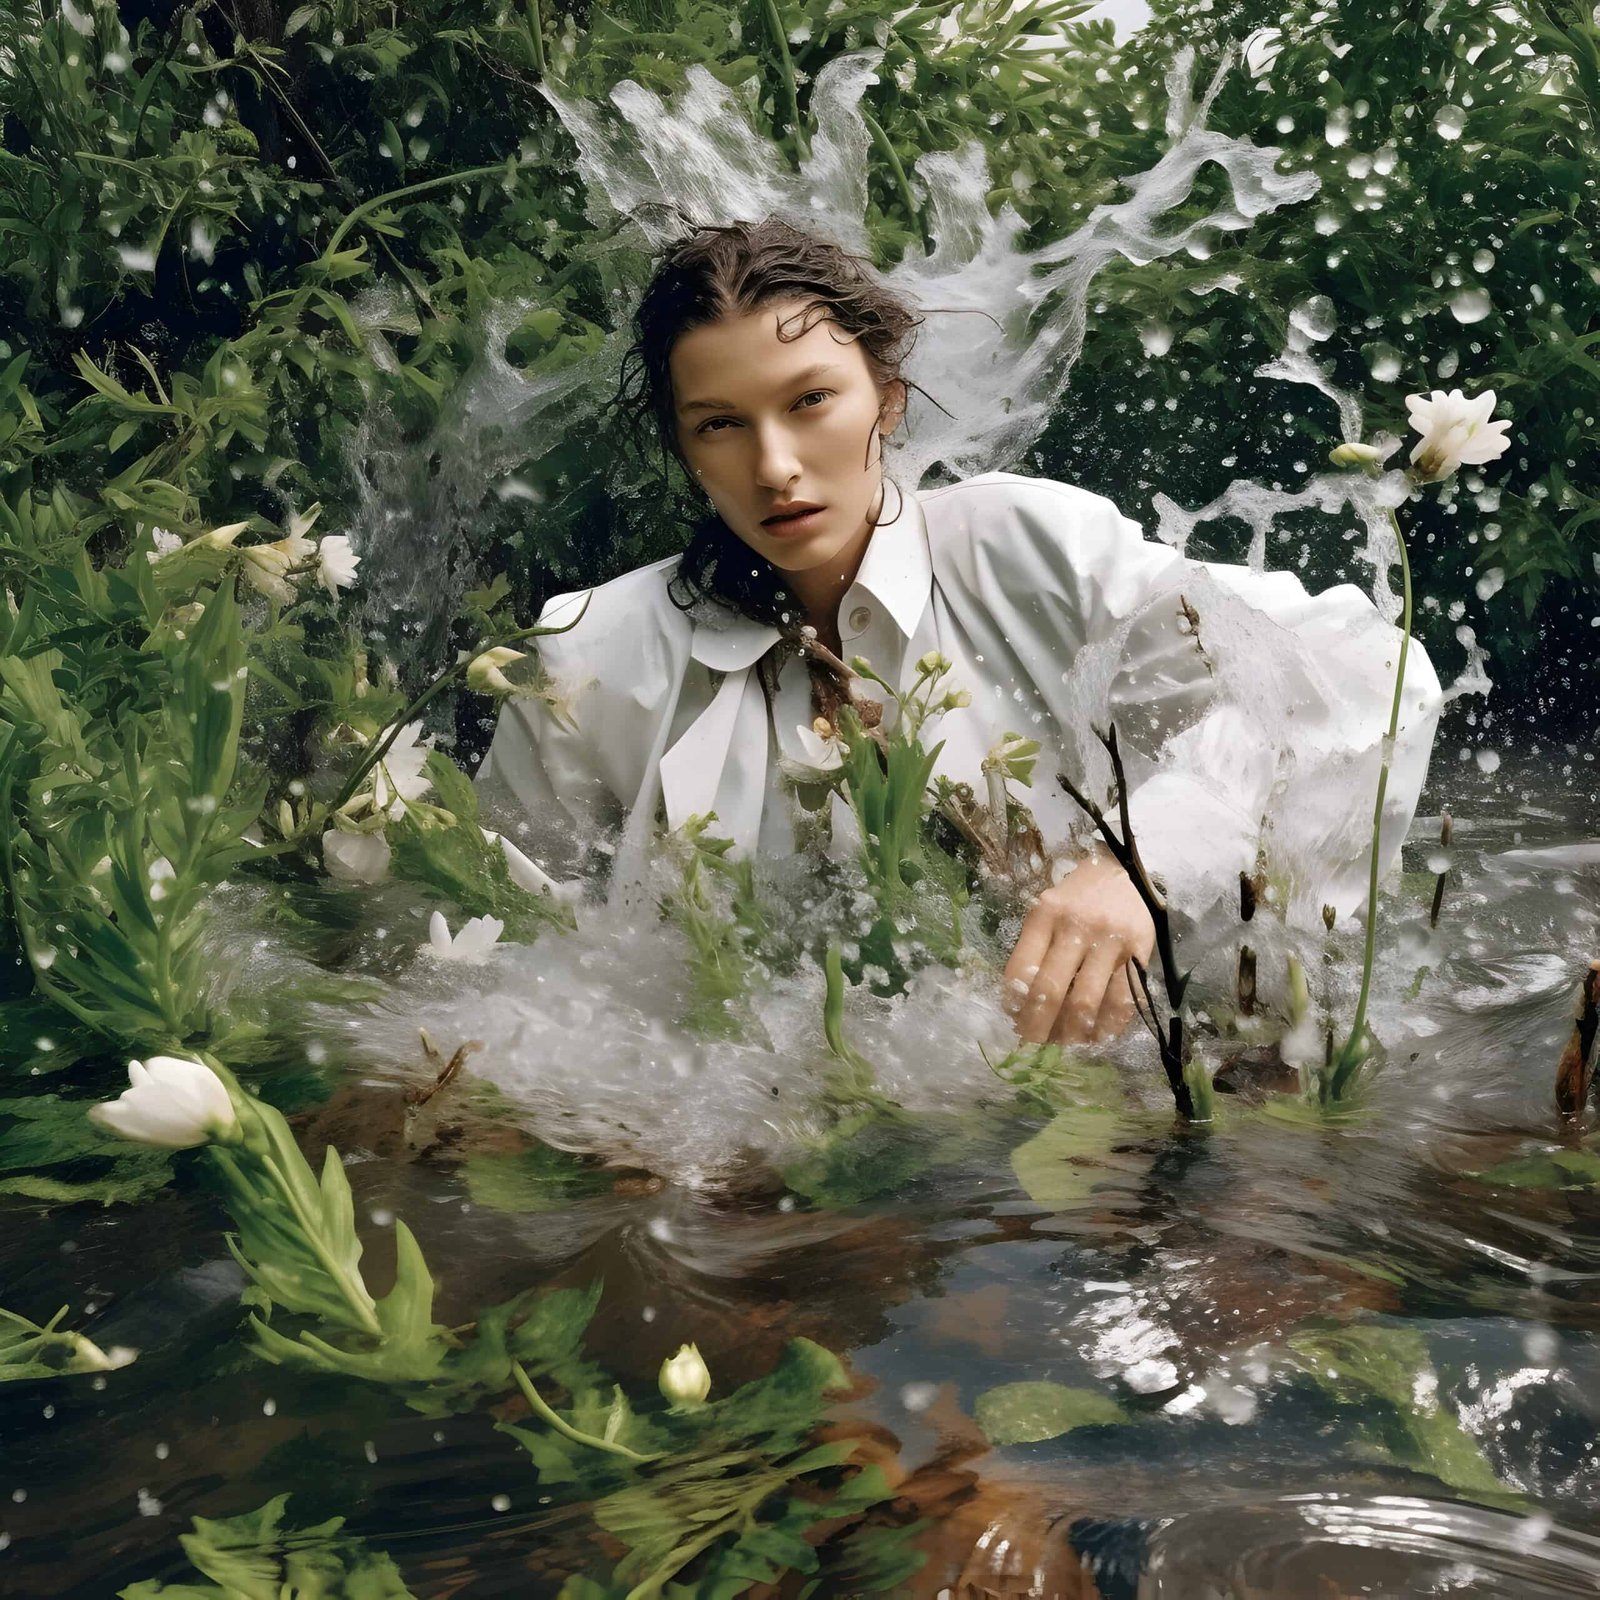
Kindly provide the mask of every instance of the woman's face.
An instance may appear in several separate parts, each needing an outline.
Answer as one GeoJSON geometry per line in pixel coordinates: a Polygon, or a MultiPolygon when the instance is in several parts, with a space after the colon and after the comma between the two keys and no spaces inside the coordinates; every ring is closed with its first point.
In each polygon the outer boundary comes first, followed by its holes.
{"type": "MultiPolygon", "coordinates": [[[[799,338],[779,339],[780,326],[792,334],[806,301],[794,300],[773,303],[748,316],[730,317],[680,335],[669,355],[678,438],[683,457],[726,524],[740,539],[782,571],[800,573],[859,555],[869,537],[882,494],[881,445],[873,431],[892,432],[901,410],[893,400],[879,421],[886,402],[858,345],[824,317],[799,338]],[[778,507],[799,503],[823,509],[794,522],[770,521],[778,507]]],[[[897,401],[904,389],[891,385],[897,401]]]]}

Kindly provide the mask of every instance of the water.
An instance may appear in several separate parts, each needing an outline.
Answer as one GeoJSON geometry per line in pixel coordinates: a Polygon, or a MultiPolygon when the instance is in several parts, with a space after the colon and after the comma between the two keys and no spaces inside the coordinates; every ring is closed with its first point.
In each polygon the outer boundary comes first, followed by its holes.
{"type": "MultiPolygon", "coordinates": [[[[796,1335],[835,1350],[856,1382],[832,1420],[884,1464],[899,1498],[878,1516],[925,1556],[914,1595],[1590,1594],[1600,1588],[1596,1379],[1600,1374],[1600,1207],[1594,1186],[1529,1181],[1576,1140],[1556,1125],[1552,1089],[1575,979],[1600,948],[1593,752],[1458,747],[1469,708],[1456,705],[1387,921],[1371,1014],[1388,1059],[1362,1106],[1329,1119],[1305,1115],[1272,1072],[1238,1067],[1214,1127],[1178,1130],[1148,1043],[1136,1035],[1078,1062],[1053,1101],[1020,1097],[989,1069],[1010,1043],[989,971],[928,972],[899,1000],[851,994],[846,1029],[908,1116],[892,1137],[824,1151],[822,974],[805,962],[758,985],[742,1036],[708,1040],[683,1022],[696,1003],[682,935],[649,910],[586,908],[578,932],[457,969],[422,959],[429,905],[400,885],[351,903],[324,891],[230,890],[218,901],[216,964],[226,983],[299,1050],[275,1088],[301,1081],[297,1134],[314,1162],[330,1142],[343,1153],[374,1283],[384,1287],[396,1218],[412,1227],[439,1279],[438,1320],[456,1326],[521,1290],[605,1284],[585,1349],[645,1404],[663,1355],[695,1340],[721,1393],[770,1372],[796,1335]],[[975,1420],[1011,1384],[1079,1390],[1121,1420],[992,1448],[975,1420]],[[434,1078],[422,1030],[443,1058],[467,1049],[460,1080],[421,1107],[411,1102],[434,1078]],[[1453,872],[1437,933],[1423,914],[1441,864],[1453,872]],[[1435,843],[1444,806],[1456,817],[1448,861],[1435,843]]],[[[235,1516],[289,1491],[300,1524],[332,1515],[395,1560],[419,1597],[557,1596],[568,1573],[606,1569],[590,1497],[536,1472],[486,1414],[422,1417],[387,1392],[270,1366],[248,1353],[222,1209],[185,1158],[174,1185],[140,1208],[54,1208],[8,1200],[0,1253],[5,1305],[42,1319],[67,1302],[72,1325],[140,1357],[113,1374],[7,1388],[0,1500],[0,1594],[99,1598],[138,1578],[191,1579],[176,1542],[195,1516],[235,1516]]],[[[1277,173],[1277,154],[1205,127],[1222,70],[1198,94],[1187,55],[1169,77],[1168,149],[1160,164],[1066,238],[1029,252],[1010,208],[991,219],[976,151],[924,157],[932,250],[911,249],[887,277],[933,308],[910,373],[950,414],[916,398],[894,470],[914,480],[1020,464],[1047,420],[1081,350],[1094,274],[1111,259],[1206,258],[1217,236],[1316,193],[1314,177],[1277,173]],[[1161,225],[1212,162],[1229,197],[1178,229],[1161,225]]],[[[487,493],[527,495],[516,471],[609,393],[622,340],[555,376],[518,371],[504,348],[526,307],[501,306],[484,331],[483,356],[421,446],[375,409],[354,449],[372,628],[426,662],[473,571],[457,537],[487,493]]],[[[735,98],[696,68],[673,106],[624,84],[611,113],[548,95],[577,146],[598,230],[614,229],[619,296],[668,203],[715,221],[776,210],[862,248],[867,136],[856,107],[877,57],[864,51],[818,74],[812,156],[796,177],[752,134],[735,98]]],[[[1205,508],[1157,497],[1158,536],[1182,548],[1196,527],[1226,515],[1245,522],[1256,567],[1279,517],[1307,508],[1360,525],[1359,574],[1391,617],[1394,483],[1320,473],[1291,493],[1241,479],[1205,508]]],[[[1264,1004],[1281,994],[1288,953],[1307,959],[1317,1002],[1351,1015],[1357,923],[1320,937],[1314,904],[1252,923],[1264,1004]]],[[[1361,407],[1317,360],[1334,308],[1313,298],[1287,309],[1286,347],[1259,370],[1330,401],[1342,437],[1362,437],[1361,407]]],[[[1227,1003],[1237,926],[1211,919],[1196,981],[1204,1005],[1227,1003]]],[[[380,289],[358,309],[375,349],[412,326],[405,302],[380,289]]],[[[765,885],[804,927],[839,914],[781,871],[765,885]]],[[[1489,689],[1470,627],[1456,697],[1489,689]]],[[[1458,323],[1486,315],[1489,290],[1466,284],[1449,304],[1458,323]]],[[[1038,1433],[1045,1400],[1027,1401],[1020,1431],[1038,1433]]],[[[1159,358],[1173,331],[1152,323],[1145,350],[1159,358]]],[[[1437,136],[1460,137],[1463,113],[1446,107],[1437,136]]]]}
{"type": "MultiPolygon", "coordinates": [[[[817,1124],[805,1105],[822,1069],[817,974],[776,982],[756,1006],[773,1046],[704,1043],[669,1021],[684,994],[683,948],[673,928],[595,926],[468,974],[413,959],[426,927],[393,898],[367,927],[316,944],[323,966],[380,983],[370,1003],[303,1018],[344,1066],[334,1098],[296,1119],[314,1161],[329,1138],[343,1151],[370,1260],[381,1263],[396,1215],[414,1228],[441,1281],[440,1320],[453,1323],[529,1285],[606,1285],[588,1347],[632,1393],[649,1395],[661,1356],[693,1338],[724,1391],[771,1368],[789,1337],[812,1336],[847,1359],[858,1388],[837,1414],[893,1463],[907,1504],[935,1517],[917,1595],[1027,1566],[1055,1594],[1087,1554],[1104,1595],[1525,1594],[1592,1594],[1600,1580],[1595,1378],[1600,1374],[1600,1203],[1593,1194],[1486,1185],[1471,1174],[1560,1144],[1550,1093],[1576,974],[1600,945],[1591,766],[1562,753],[1509,752],[1498,773],[1451,761],[1443,746],[1433,792],[1455,812],[1452,876],[1438,933],[1420,938],[1436,815],[1418,820],[1403,903],[1392,911],[1375,1013],[1389,1056],[1365,1109],[1324,1123],[1276,1115],[1273,1094],[1228,1098],[1211,1132],[1177,1131],[1148,1044],[1129,1040],[1060,1119],[1011,1095],[982,1062],[1005,1037],[992,994],[972,978],[889,1002],[853,1001],[846,1025],[915,1115],[915,1156],[892,1181],[845,1162],[819,1200],[786,1183],[817,1124]],[[1093,1391],[1121,1405],[1125,1422],[991,1451],[971,1420],[981,1393],[1037,1380],[1093,1391]],[[1412,1410],[1383,1409],[1307,1379],[1308,1339],[1349,1324],[1374,1329],[1412,1410]],[[468,1034],[486,1041],[444,1106],[408,1113],[402,1094],[426,1078],[417,1025],[447,1051],[468,1034]],[[588,1153],[557,1189],[516,1185],[513,1170],[536,1136],[588,1153]],[[1442,1422],[1457,1445],[1425,1455],[1442,1422]]],[[[40,1316],[70,1302],[75,1326],[141,1353],[124,1371],[8,1389],[0,1586],[16,1596],[103,1596],[137,1577],[183,1573],[175,1539],[194,1515],[236,1515],[287,1489],[308,1518],[338,1514],[398,1562],[417,1595],[556,1594],[560,1573],[593,1558],[590,1520],[481,1417],[421,1418],[378,1389],[309,1378],[250,1358],[238,1338],[240,1274],[219,1247],[224,1218],[189,1166],[173,1188],[140,1209],[19,1211],[0,1248],[7,1303],[40,1316]]],[[[230,937],[256,937],[263,907],[241,902],[227,914],[230,937]]]]}

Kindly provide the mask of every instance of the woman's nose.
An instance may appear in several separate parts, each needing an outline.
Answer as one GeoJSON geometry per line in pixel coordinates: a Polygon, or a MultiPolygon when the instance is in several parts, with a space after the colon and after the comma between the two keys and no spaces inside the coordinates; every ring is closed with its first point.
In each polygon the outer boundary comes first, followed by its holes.
{"type": "Polygon", "coordinates": [[[794,441],[787,431],[780,426],[757,431],[757,477],[761,486],[776,490],[784,489],[799,473],[799,463],[794,441]]]}

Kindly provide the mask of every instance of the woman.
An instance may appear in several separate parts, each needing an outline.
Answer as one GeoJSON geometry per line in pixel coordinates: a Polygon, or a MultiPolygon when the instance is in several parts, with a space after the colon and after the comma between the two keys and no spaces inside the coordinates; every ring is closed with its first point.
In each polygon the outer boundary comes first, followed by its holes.
{"type": "MultiPolygon", "coordinates": [[[[619,396],[623,415],[652,429],[709,505],[682,554],[545,606],[541,623],[578,625],[540,642],[555,700],[509,700],[478,781],[488,802],[523,808],[546,856],[624,822],[636,841],[662,814],[670,827],[709,810],[740,852],[793,850],[797,803],[786,776],[822,764],[812,718],[842,691],[799,640],[805,627],[836,657],[866,657],[883,678],[907,687],[929,649],[954,663],[947,683],[973,699],[938,722],[939,772],[981,788],[982,757],[1010,729],[1041,741],[1040,782],[1025,798],[1052,846],[1081,820],[1052,774],[1086,765],[1088,715],[1114,717],[1128,761],[1132,821],[1146,864],[1191,911],[1236,884],[1267,844],[1314,903],[1359,904],[1380,735],[1387,718],[1398,635],[1352,585],[1311,598],[1292,576],[1190,562],[1142,535],[1108,500],[1069,485],[996,472],[923,493],[885,469],[884,444],[906,413],[904,363],[918,318],[864,264],[835,245],[771,220],[700,230],[665,253],[641,302],[619,396]],[[1262,729],[1288,726],[1293,746],[1274,750],[1262,729]]],[[[1076,1043],[1120,1034],[1133,1015],[1128,960],[1150,958],[1153,923],[1128,878],[1109,856],[1083,853],[1029,910],[1007,967],[1008,1001],[1024,1040],[1076,1043]]],[[[1384,823],[1385,865],[1397,855],[1421,788],[1442,696],[1424,652],[1413,645],[1384,823]]]]}

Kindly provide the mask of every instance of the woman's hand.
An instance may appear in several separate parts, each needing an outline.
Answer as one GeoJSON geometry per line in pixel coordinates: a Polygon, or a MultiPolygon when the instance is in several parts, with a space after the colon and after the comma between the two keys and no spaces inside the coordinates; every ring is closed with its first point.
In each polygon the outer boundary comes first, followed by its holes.
{"type": "Polygon", "coordinates": [[[1134,1012],[1132,957],[1148,964],[1155,940],[1154,922],[1129,877],[1113,859],[1102,856],[1084,860],[1039,897],[1026,919],[1004,973],[1007,1006],[1024,1041],[1074,1044],[1114,1038],[1125,1029],[1134,1012]]]}

